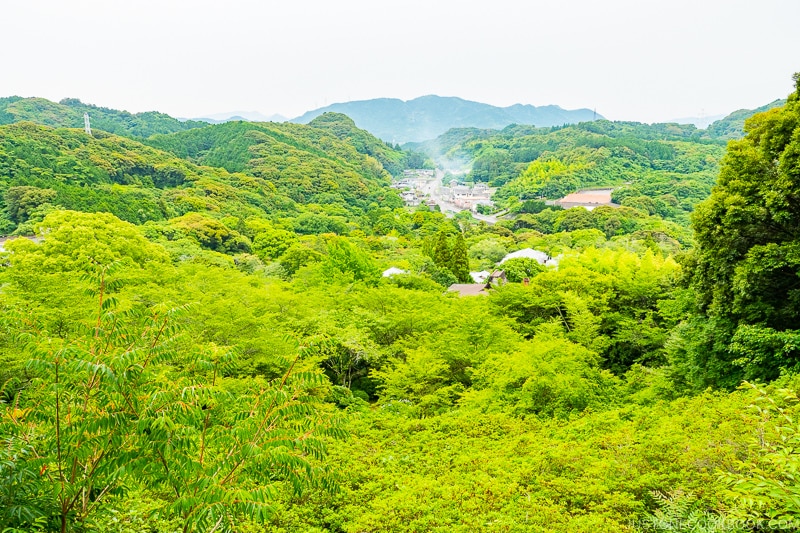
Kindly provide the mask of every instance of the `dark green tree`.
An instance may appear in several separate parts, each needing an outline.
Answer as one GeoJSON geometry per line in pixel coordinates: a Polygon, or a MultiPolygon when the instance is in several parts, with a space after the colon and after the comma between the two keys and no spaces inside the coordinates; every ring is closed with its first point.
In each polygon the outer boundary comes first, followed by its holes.
{"type": "Polygon", "coordinates": [[[716,368],[718,383],[733,387],[742,379],[773,379],[784,369],[800,369],[800,350],[790,340],[795,337],[775,334],[797,329],[800,324],[800,176],[800,75],[795,74],[797,89],[789,98],[786,105],[754,116],[746,122],[747,137],[739,141],[731,141],[721,167],[718,183],[709,199],[698,206],[693,219],[697,242],[692,284],[697,295],[700,313],[719,330],[713,335],[702,335],[706,339],[717,339],[710,345],[701,345],[686,351],[690,360],[704,351],[711,360],[704,363],[716,368]]]}
{"type": "Polygon", "coordinates": [[[456,277],[460,283],[469,283],[472,281],[469,273],[469,261],[465,242],[463,234],[459,233],[455,238],[455,242],[451,251],[449,263],[448,267],[456,277]]]}
{"type": "Polygon", "coordinates": [[[6,205],[6,209],[9,219],[16,222],[23,222],[27,220],[32,210],[43,204],[52,202],[55,198],[57,193],[53,190],[30,186],[15,186],[9,188],[4,195],[6,205]]]}
{"type": "Polygon", "coordinates": [[[437,236],[433,251],[433,260],[436,265],[442,267],[449,268],[451,263],[451,252],[446,232],[440,231],[437,236]]]}

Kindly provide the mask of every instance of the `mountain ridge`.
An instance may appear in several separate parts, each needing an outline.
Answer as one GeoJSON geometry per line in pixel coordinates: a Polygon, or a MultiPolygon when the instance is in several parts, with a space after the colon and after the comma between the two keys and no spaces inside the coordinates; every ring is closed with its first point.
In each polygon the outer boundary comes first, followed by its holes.
{"type": "Polygon", "coordinates": [[[604,118],[589,109],[566,110],[557,105],[535,106],[528,104],[514,104],[505,108],[455,97],[445,97],[434,95],[427,95],[405,101],[395,98],[383,98],[337,103],[309,111],[290,121],[304,124],[327,112],[341,113],[351,117],[357,126],[388,142],[394,143],[417,142],[432,139],[453,128],[472,127],[484,129],[501,129],[511,124],[520,123],[541,126],[558,126],[604,118]]]}

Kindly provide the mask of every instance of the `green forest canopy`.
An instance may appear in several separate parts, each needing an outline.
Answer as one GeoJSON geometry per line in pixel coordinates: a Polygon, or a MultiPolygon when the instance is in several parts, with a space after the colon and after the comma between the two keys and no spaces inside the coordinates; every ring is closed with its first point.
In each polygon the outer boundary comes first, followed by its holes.
{"type": "MultiPolygon", "coordinates": [[[[403,157],[356,131],[342,116],[328,116],[316,126],[230,123],[137,140],[21,122],[0,127],[0,179],[4,228],[43,238],[7,240],[0,258],[0,524],[7,531],[554,531],[776,531],[797,529],[800,492],[791,474],[797,469],[796,280],[795,184],[800,126],[800,80],[786,104],[747,121],[748,136],[729,145],[711,197],[692,196],[687,213],[699,202],[689,228],[685,218],[641,207],[556,210],[531,205],[515,217],[492,226],[462,215],[452,218],[426,208],[409,209],[397,204],[386,165],[403,157]],[[530,282],[499,285],[486,297],[460,298],[443,292],[469,269],[492,268],[508,252],[528,246],[557,257],[557,267],[525,268],[530,282]],[[384,278],[379,273],[391,265],[408,273],[384,278]]],[[[521,127],[506,132],[510,143],[552,142],[550,165],[579,166],[571,176],[589,180],[587,167],[627,171],[641,188],[666,171],[678,185],[699,172],[714,182],[721,143],[657,135],[651,127],[600,122],[584,128],[537,132],[521,127]]]]}

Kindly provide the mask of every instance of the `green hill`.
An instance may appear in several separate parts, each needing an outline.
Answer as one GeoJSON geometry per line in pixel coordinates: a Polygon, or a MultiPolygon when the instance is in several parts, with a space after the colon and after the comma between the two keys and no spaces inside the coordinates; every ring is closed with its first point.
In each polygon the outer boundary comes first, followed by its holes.
{"type": "MultiPolygon", "coordinates": [[[[242,172],[270,181],[279,190],[297,202],[305,204],[317,204],[332,212],[339,214],[362,212],[373,203],[390,206],[401,206],[402,202],[394,191],[388,188],[392,176],[377,159],[361,152],[326,129],[296,124],[230,122],[168,135],[155,136],[145,142],[150,145],[202,165],[221,167],[233,172],[242,172]]],[[[381,149],[378,155],[391,163],[390,156],[400,165],[403,157],[402,153],[386,147],[381,149]]],[[[361,138],[372,143],[381,142],[362,133],[361,138]]]]}
{"type": "Polygon", "coordinates": [[[237,217],[287,215],[299,212],[296,204],[267,180],[215,168],[199,166],[126,138],[99,132],[93,138],[76,129],[52,128],[27,122],[17,124],[0,126],[0,198],[4,198],[5,219],[0,219],[0,233],[7,232],[30,218],[36,209],[46,205],[57,205],[67,209],[90,212],[109,212],[124,220],[138,224],[177,217],[194,210],[237,217]],[[13,197],[15,205],[9,205],[13,197]]]}
{"type": "Polygon", "coordinates": [[[79,99],[69,98],[57,103],[41,98],[0,97],[0,124],[9,124],[22,121],[28,121],[53,127],[84,128],[84,112],[89,114],[92,128],[124,136],[136,138],[145,138],[158,133],[166,134],[206,126],[207,123],[199,121],[181,121],[162,113],[157,112],[131,113],[82,103],[79,99]]]}
{"type": "Polygon", "coordinates": [[[465,179],[499,188],[494,198],[501,206],[512,208],[518,200],[555,199],[584,188],[613,186],[617,188],[614,195],[615,201],[685,224],[694,205],[708,195],[715,180],[719,161],[724,151],[723,141],[708,139],[694,125],[660,124],[651,125],[629,122],[599,121],[553,128],[512,125],[500,131],[469,129],[453,130],[433,141],[406,147],[418,149],[446,165],[456,162],[469,169],[465,179]]]}
{"type": "Polygon", "coordinates": [[[779,99],[755,109],[743,109],[735,111],[724,118],[709,125],[706,131],[708,135],[714,138],[725,139],[739,139],[744,137],[744,124],[747,119],[755,114],[763,112],[773,108],[782,106],[786,104],[786,99],[779,99]]]}

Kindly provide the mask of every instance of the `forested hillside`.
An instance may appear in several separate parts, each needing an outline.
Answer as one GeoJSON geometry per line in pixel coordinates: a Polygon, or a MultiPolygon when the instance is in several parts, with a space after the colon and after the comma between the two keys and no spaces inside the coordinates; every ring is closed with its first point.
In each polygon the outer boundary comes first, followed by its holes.
{"type": "Polygon", "coordinates": [[[120,135],[142,139],[158,133],[171,133],[204,126],[208,124],[200,121],[181,121],[163,113],[149,112],[132,114],[126,111],[121,111],[82,103],[80,100],[72,98],[65,99],[57,103],[41,98],[0,97],[0,125],[23,121],[29,121],[44,125],[55,127],[82,128],[84,124],[84,113],[89,113],[92,128],[120,135]]]}
{"type": "Polygon", "coordinates": [[[767,111],[773,108],[782,106],[786,104],[786,100],[780,99],[755,109],[743,109],[735,111],[726,117],[711,124],[707,129],[707,134],[712,137],[722,139],[740,139],[745,135],[744,126],[746,120],[755,114],[767,111]]]}
{"type": "Polygon", "coordinates": [[[756,110],[740,110],[702,130],[690,124],[647,124],[601,120],[560,127],[545,128],[512,124],[500,131],[471,128],[454,129],[432,141],[405,144],[406,149],[422,152],[446,167],[468,171],[465,179],[499,188],[494,199],[500,209],[520,210],[522,202],[533,200],[554,200],[585,188],[614,187],[614,202],[685,225],[696,204],[708,196],[716,178],[727,140],[742,137],[744,120],[753,114],[773,108],[784,101],[777,101],[756,110]]]}
{"type": "Polygon", "coordinates": [[[281,191],[297,201],[306,204],[317,204],[337,215],[352,211],[364,212],[371,203],[380,203],[390,207],[397,207],[403,204],[394,192],[387,188],[392,177],[378,159],[366,154],[371,151],[395,171],[404,169],[404,155],[359,130],[359,134],[376,145],[365,143],[353,144],[341,140],[328,128],[288,124],[231,122],[168,136],[156,136],[146,141],[151,145],[203,165],[222,167],[232,172],[245,172],[253,176],[271,181],[281,191]]]}
{"type": "Polygon", "coordinates": [[[800,76],[786,104],[748,119],[745,138],[726,145],[687,126],[606,122],[550,129],[517,126],[498,132],[450,131],[448,156],[473,161],[472,179],[496,183],[512,214],[492,226],[462,212],[450,218],[425,206],[406,208],[387,184],[414,156],[383,144],[340,115],[325,115],[310,125],[227,123],[138,140],[21,122],[0,127],[0,184],[4,230],[26,236],[0,242],[0,527],[3,531],[118,532],[496,532],[793,531],[800,525],[798,332],[800,76]],[[557,190],[592,185],[621,185],[620,207],[557,209],[537,200],[550,186],[557,190]],[[470,281],[470,271],[503,269],[506,278],[474,296],[459,296],[447,287],[470,281]],[[503,261],[508,253],[529,248],[548,258],[541,263],[529,255],[503,261]]]}

